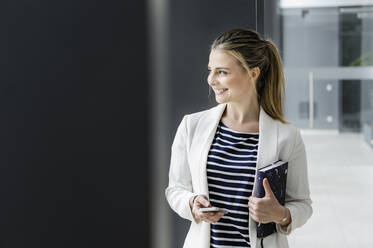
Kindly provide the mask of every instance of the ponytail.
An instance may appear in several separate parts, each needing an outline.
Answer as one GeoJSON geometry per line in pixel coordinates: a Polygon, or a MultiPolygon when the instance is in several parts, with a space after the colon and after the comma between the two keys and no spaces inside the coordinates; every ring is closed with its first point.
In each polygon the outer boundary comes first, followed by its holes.
{"type": "Polygon", "coordinates": [[[280,56],[278,50],[273,42],[269,40],[266,40],[267,45],[265,54],[266,53],[268,60],[267,68],[266,72],[261,73],[261,76],[257,82],[258,96],[258,102],[266,112],[269,115],[274,119],[281,121],[282,123],[289,124],[284,118],[283,105],[284,91],[285,93],[284,82],[284,78],[283,69],[280,56]]]}

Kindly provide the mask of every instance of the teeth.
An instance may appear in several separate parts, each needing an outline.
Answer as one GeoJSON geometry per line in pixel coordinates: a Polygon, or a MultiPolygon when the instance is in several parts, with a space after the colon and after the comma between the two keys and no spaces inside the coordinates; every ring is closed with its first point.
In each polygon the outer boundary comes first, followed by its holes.
{"type": "Polygon", "coordinates": [[[226,89],[218,89],[217,92],[220,93],[224,92],[226,89]]]}

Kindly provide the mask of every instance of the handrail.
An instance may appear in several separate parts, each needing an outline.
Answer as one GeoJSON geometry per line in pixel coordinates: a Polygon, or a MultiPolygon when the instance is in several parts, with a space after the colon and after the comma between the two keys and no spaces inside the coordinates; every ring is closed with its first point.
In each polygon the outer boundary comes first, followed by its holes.
{"type": "Polygon", "coordinates": [[[355,66],[353,67],[304,67],[300,68],[294,67],[284,67],[285,78],[292,78],[301,79],[301,78],[305,79],[305,76],[308,75],[311,70],[314,75],[314,79],[344,80],[369,80],[373,79],[373,66],[355,66]]]}
{"type": "Polygon", "coordinates": [[[314,74],[311,70],[309,73],[309,78],[308,76],[309,82],[309,116],[310,128],[313,128],[314,118],[314,83],[314,74]]]}

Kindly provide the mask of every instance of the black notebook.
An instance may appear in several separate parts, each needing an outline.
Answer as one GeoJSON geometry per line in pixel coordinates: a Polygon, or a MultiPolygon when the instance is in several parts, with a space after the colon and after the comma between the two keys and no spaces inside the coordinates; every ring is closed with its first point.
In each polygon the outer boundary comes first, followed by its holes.
{"type": "MultiPolygon", "coordinates": [[[[267,178],[271,188],[278,201],[282,205],[284,205],[285,201],[286,184],[288,168],[288,163],[280,160],[276,162],[262,168],[257,171],[256,189],[257,189],[256,197],[261,198],[265,196],[265,191],[263,185],[263,179],[267,178]]],[[[264,224],[260,223],[257,223],[257,238],[263,238],[275,232],[276,232],[276,226],[274,222],[264,224]]]]}

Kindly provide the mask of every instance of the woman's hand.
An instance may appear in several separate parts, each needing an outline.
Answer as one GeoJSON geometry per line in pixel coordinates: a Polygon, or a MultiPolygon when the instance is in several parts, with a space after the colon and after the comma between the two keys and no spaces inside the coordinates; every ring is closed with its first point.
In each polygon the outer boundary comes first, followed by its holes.
{"type": "Polygon", "coordinates": [[[201,213],[200,208],[212,207],[210,203],[205,195],[199,195],[195,198],[194,203],[192,203],[193,197],[190,200],[190,204],[194,218],[198,224],[200,221],[204,221],[210,223],[215,223],[220,220],[220,218],[224,215],[224,211],[210,212],[202,212],[201,213]]]}
{"type": "Polygon", "coordinates": [[[263,179],[263,184],[265,191],[265,196],[262,198],[257,198],[253,196],[249,197],[249,202],[248,204],[250,215],[255,221],[260,223],[264,223],[274,222],[281,225],[288,225],[291,221],[290,213],[288,209],[282,206],[277,200],[274,194],[271,189],[267,178],[263,179]],[[286,217],[287,217],[283,224],[282,220],[286,217]]]}

